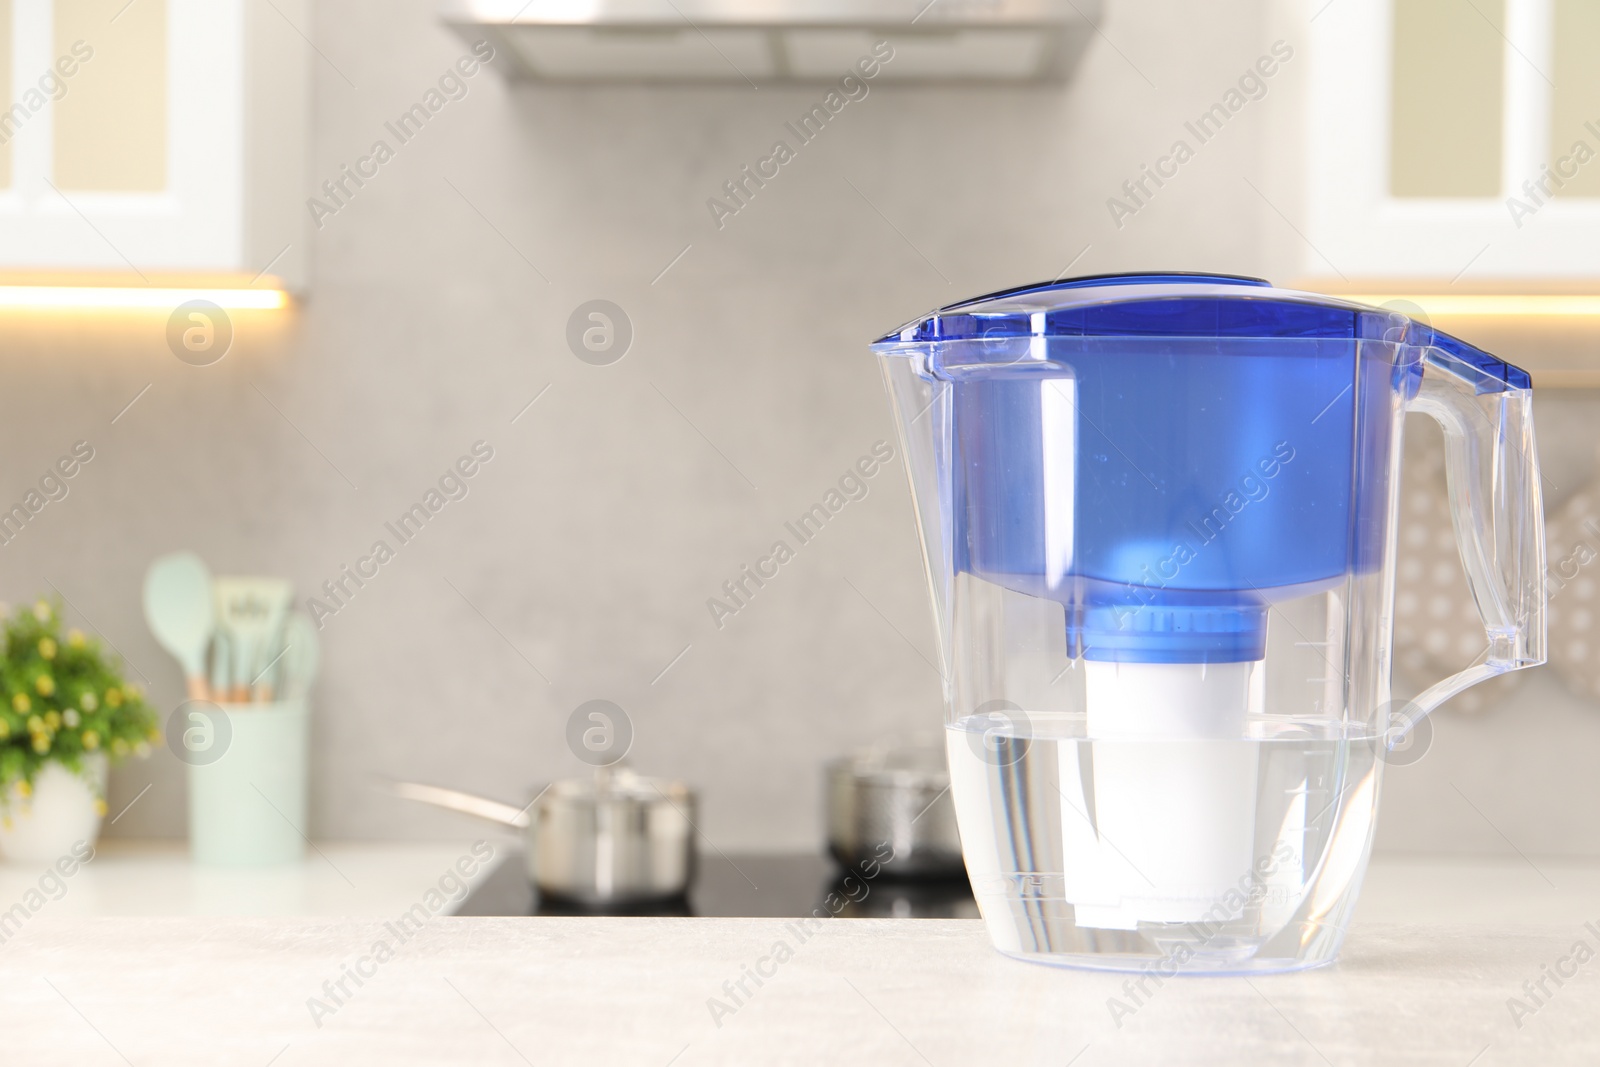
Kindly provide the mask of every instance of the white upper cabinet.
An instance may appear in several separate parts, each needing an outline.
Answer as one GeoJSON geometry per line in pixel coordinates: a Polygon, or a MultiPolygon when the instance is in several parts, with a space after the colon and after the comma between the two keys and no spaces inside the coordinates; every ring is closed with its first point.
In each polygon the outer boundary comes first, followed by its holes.
{"type": "Polygon", "coordinates": [[[1600,62],[1600,3],[1590,0],[1366,0],[1326,4],[1311,23],[1311,87],[1307,272],[1373,278],[1423,277],[1452,280],[1470,269],[1470,277],[1563,279],[1600,276],[1600,62]]]}
{"type": "Polygon", "coordinates": [[[309,119],[308,3],[300,0],[0,0],[0,270],[7,273],[272,274],[290,288],[304,287],[309,256],[304,197],[309,119]]]}

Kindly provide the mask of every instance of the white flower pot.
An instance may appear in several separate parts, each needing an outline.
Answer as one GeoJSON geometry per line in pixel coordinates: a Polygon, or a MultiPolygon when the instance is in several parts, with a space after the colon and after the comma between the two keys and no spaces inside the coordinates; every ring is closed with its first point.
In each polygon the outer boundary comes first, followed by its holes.
{"type": "Polygon", "coordinates": [[[30,796],[24,796],[19,783],[12,783],[6,791],[4,809],[0,811],[0,859],[13,863],[48,864],[72,852],[73,846],[81,841],[93,846],[101,824],[100,798],[104,796],[109,766],[103,753],[84,757],[82,776],[55,761],[46,762],[35,778],[30,796]]]}

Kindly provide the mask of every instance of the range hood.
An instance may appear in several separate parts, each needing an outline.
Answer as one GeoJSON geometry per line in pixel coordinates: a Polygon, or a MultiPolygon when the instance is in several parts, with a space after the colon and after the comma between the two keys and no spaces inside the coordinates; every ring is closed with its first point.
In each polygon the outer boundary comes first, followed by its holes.
{"type": "Polygon", "coordinates": [[[879,81],[1017,83],[1066,80],[1076,65],[1100,16],[1101,0],[449,0],[442,18],[467,41],[490,40],[506,70],[532,80],[606,82],[664,81],[758,83],[789,81],[837,81],[882,39],[892,43],[895,58],[876,75],[879,81]]]}

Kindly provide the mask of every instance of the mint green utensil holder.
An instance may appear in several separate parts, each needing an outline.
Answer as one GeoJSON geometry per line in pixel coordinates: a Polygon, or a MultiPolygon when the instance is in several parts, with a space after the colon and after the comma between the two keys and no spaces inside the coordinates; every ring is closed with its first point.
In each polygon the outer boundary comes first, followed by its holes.
{"type": "Polygon", "coordinates": [[[199,865],[223,867],[248,867],[291,863],[302,859],[306,844],[307,819],[309,710],[304,698],[257,704],[218,704],[227,723],[214,725],[219,741],[227,734],[219,758],[189,765],[189,830],[192,859],[199,865]]]}

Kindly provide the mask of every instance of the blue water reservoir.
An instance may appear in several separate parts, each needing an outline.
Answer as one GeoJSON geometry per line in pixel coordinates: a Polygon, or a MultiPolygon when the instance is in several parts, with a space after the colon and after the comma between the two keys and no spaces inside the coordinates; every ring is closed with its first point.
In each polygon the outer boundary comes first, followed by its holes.
{"type": "Polygon", "coordinates": [[[1381,565],[1390,485],[1390,447],[1402,406],[1420,379],[1416,345],[1429,342],[1506,380],[1520,372],[1465,344],[1402,316],[1329,298],[1277,289],[1260,280],[1206,275],[1144,274],[1089,278],[1007,291],[940,310],[879,341],[878,346],[915,345],[926,353],[925,374],[951,383],[949,441],[953,454],[948,519],[955,570],[1066,605],[1070,647],[1088,659],[1128,662],[1236,662],[1263,658],[1268,605],[1324,589],[1381,565]]]}

